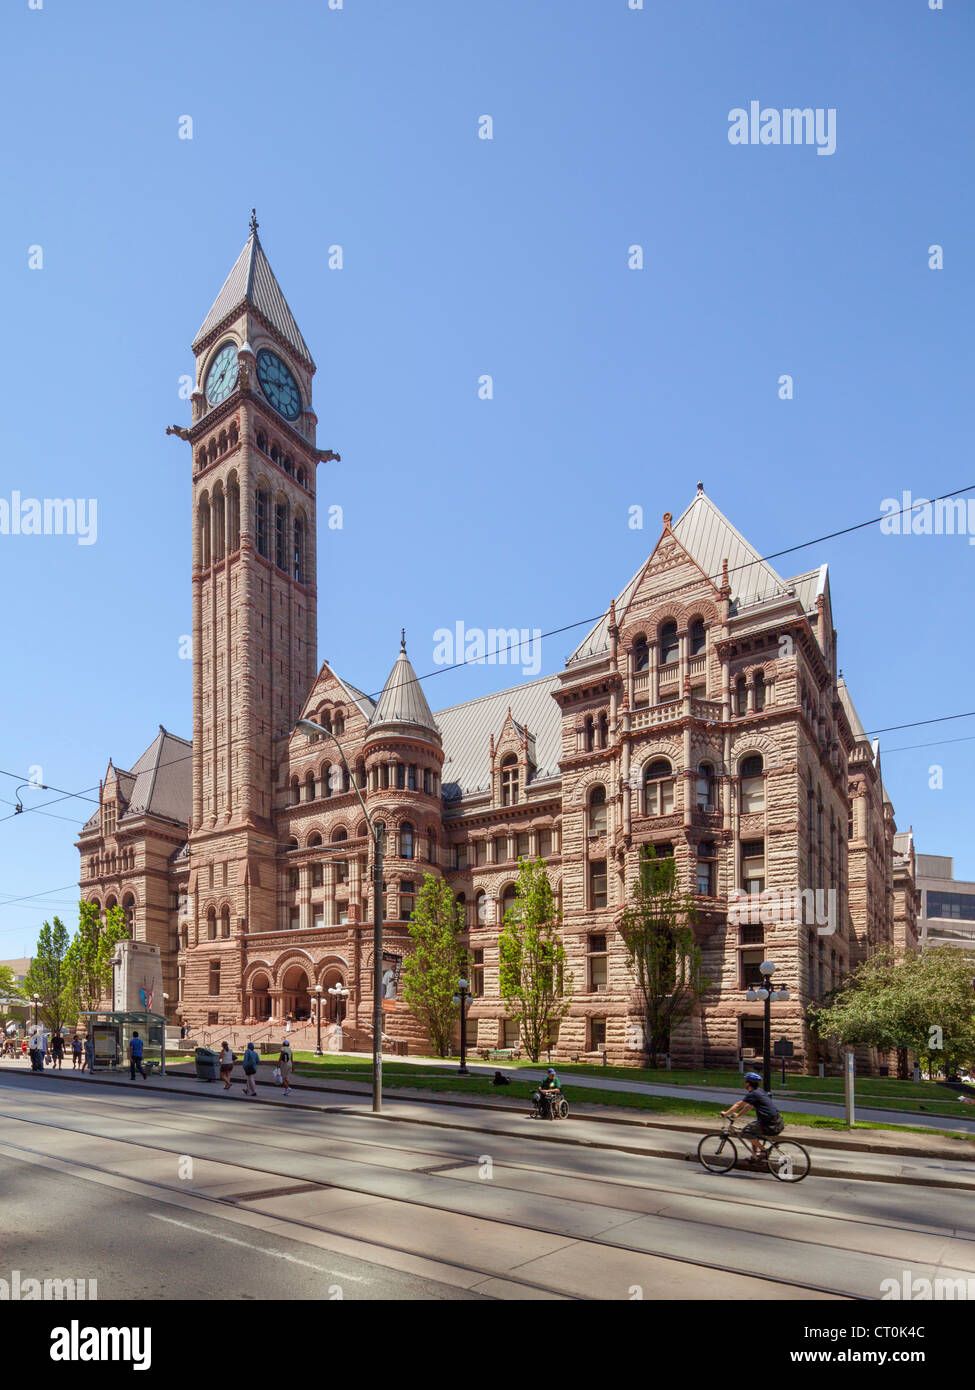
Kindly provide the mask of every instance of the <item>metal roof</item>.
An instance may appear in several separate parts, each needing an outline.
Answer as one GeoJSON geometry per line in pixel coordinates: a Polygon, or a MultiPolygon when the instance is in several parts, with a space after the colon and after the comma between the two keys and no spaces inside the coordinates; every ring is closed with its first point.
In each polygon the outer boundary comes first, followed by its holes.
{"type": "MultiPolygon", "coordinates": [[[[717,587],[722,579],[722,562],[727,558],[733,603],[745,604],[787,593],[796,581],[784,581],[746,540],[700,488],[695,497],[672,528],[674,537],[717,587]]],[[[607,611],[568,659],[572,662],[598,654],[609,649],[609,615],[607,611]]],[[[622,622],[649,561],[646,561],[632,577],[615,601],[617,620],[622,622]]],[[[817,571],[799,578],[804,583],[822,572],[817,571]]]]}
{"type": "Polygon", "coordinates": [[[449,801],[464,795],[488,790],[490,785],[490,735],[499,736],[510,706],[513,719],[535,739],[536,778],[558,775],[561,752],[561,711],[551,695],[560,683],[558,674],[485,696],[439,711],[436,716],[442,734],[445,757],[442,775],[443,795],[449,801]]]}
{"type": "Polygon", "coordinates": [[[193,342],[193,348],[226,317],[247,303],[269,324],[278,332],[314,370],[313,359],[266,257],[256,230],[252,230],[247,242],[223,285],[193,342]]]}
{"type": "Polygon", "coordinates": [[[406,652],[404,642],[371,717],[368,730],[370,734],[381,727],[405,725],[426,730],[440,742],[441,734],[406,652]]]}
{"type": "MultiPolygon", "coordinates": [[[[117,824],[144,815],[155,816],[185,824],[189,822],[192,799],[191,743],[170,733],[160,724],[158,735],[129,771],[115,769],[122,801],[117,824]]],[[[100,811],[96,811],[83,827],[83,831],[98,828],[100,811]]]]}

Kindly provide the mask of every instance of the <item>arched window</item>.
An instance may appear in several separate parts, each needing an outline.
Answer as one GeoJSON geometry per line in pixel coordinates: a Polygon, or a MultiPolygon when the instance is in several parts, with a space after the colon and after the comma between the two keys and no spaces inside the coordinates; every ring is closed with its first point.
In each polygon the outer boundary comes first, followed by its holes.
{"type": "Polygon", "coordinates": [[[501,918],[503,923],[505,917],[508,912],[514,909],[517,897],[517,889],[515,884],[509,884],[503,891],[501,899],[501,918]]]}
{"type": "Polygon", "coordinates": [[[474,904],[474,922],[476,927],[482,929],[488,925],[488,902],[486,894],[483,890],[479,890],[475,895],[474,904]]]}
{"type": "Polygon", "coordinates": [[[690,629],[690,656],[698,656],[705,652],[706,644],[706,631],[703,619],[697,618],[692,621],[690,629]]]}
{"type": "Polygon", "coordinates": [[[343,736],[345,731],[344,716],[342,710],[338,709],[334,712],[333,725],[333,732],[338,737],[343,736]]]}
{"type": "Polygon", "coordinates": [[[606,833],[607,827],[607,817],[606,790],[604,784],[597,784],[590,790],[588,802],[589,806],[589,835],[602,835],[606,833]]]}
{"type": "Polygon", "coordinates": [[[341,826],[336,828],[332,835],[331,840],[332,843],[340,843],[348,840],[348,830],[344,827],[341,826]]]}
{"type": "Polygon", "coordinates": [[[313,832],[308,838],[307,843],[308,847],[317,847],[322,845],[322,838],[321,834],[317,832],[313,832]]]}
{"type": "Polygon", "coordinates": [[[598,723],[598,742],[597,746],[601,749],[607,748],[608,744],[608,732],[609,726],[608,715],[604,712],[599,714],[598,723]]]}
{"type": "Polygon", "coordinates": [[[712,812],[715,807],[714,778],[714,769],[712,763],[704,762],[699,765],[697,781],[697,802],[698,810],[704,812],[712,812]]]}
{"type": "Polygon", "coordinates": [[[222,488],[219,484],[214,492],[213,503],[213,560],[220,561],[225,557],[225,500],[222,488]]]}
{"type": "Polygon", "coordinates": [[[313,772],[307,772],[305,779],[305,801],[313,801],[315,798],[315,777],[313,772]]]}
{"type": "Polygon", "coordinates": [[[664,665],[677,661],[679,653],[679,644],[677,632],[677,625],[675,621],[671,620],[662,625],[659,630],[660,664],[664,665]]]}
{"type": "Polygon", "coordinates": [[[293,576],[296,582],[305,583],[305,530],[303,518],[297,517],[294,522],[293,545],[293,576]]]}
{"type": "Polygon", "coordinates": [[[764,710],[766,701],[766,690],[763,672],[757,672],[755,676],[754,685],[754,709],[757,711],[764,710]]]}
{"type": "Polygon", "coordinates": [[[262,432],[258,430],[257,437],[257,447],[262,452],[267,453],[267,440],[266,435],[262,432]]]}
{"type": "Polygon", "coordinates": [[[275,563],[276,567],[287,572],[288,568],[288,510],[287,503],[279,500],[275,509],[275,563]]]}
{"type": "Polygon", "coordinates": [[[303,487],[307,487],[305,470],[302,468],[298,468],[296,475],[297,482],[303,487]]]}
{"type": "Polygon", "coordinates": [[[590,715],[585,717],[584,726],[584,751],[589,752],[594,750],[594,718],[590,715]]]}
{"type": "Polygon", "coordinates": [[[736,683],[735,702],[735,713],[740,716],[747,714],[747,679],[743,676],[738,678],[736,683]]]}
{"type": "Polygon", "coordinates": [[[294,837],[291,837],[288,844],[288,851],[297,850],[299,847],[298,840],[294,837]]]}
{"type": "Polygon", "coordinates": [[[637,672],[649,670],[649,645],[646,636],[642,634],[635,639],[633,650],[633,669],[637,672]]]}
{"type": "Polygon", "coordinates": [[[231,925],[230,906],[224,906],[222,910],[220,919],[221,927],[220,933],[223,938],[229,938],[231,933],[231,925]]]}
{"type": "Polygon", "coordinates": [[[765,811],[765,781],[763,773],[763,758],[756,754],[745,757],[740,766],[741,790],[741,810],[743,814],[765,811]]]}
{"type": "Polygon", "coordinates": [[[655,759],[647,765],[644,779],[645,793],[645,815],[656,816],[671,814],[674,809],[674,781],[672,768],[668,759],[655,759]]]}
{"type": "Polygon", "coordinates": [[[356,760],[355,768],[356,784],[361,789],[366,787],[366,766],[363,757],[356,760]]]}
{"type": "Polygon", "coordinates": [[[409,822],[403,822],[400,828],[400,852],[399,857],[403,859],[412,859],[414,855],[414,826],[409,822]]]}
{"type": "Polygon", "coordinates": [[[134,939],[135,935],[135,914],[136,908],[134,896],[131,894],[126,894],[122,903],[126,926],[129,932],[130,937],[134,939]]]}
{"type": "Polygon", "coordinates": [[[211,907],[208,911],[207,916],[207,940],[215,940],[217,935],[217,921],[215,908],[211,907]]]}
{"type": "Polygon", "coordinates": [[[199,542],[199,553],[200,569],[208,569],[211,564],[211,527],[210,508],[208,496],[204,496],[199,503],[198,514],[199,542]]]}
{"type": "Polygon", "coordinates": [[[236,477],[232,475],[228,481],[227,492],[227,513],[226,522],[227,550],[230,555],[240,549],[240,491],[236,477]]]}
{"type": "Polygon", "coordinates": [[[300,783],[297,776],[293,776],[290,784],[291,800],[291,804],[297,804],[300,800],[300,783]]]}
{"type": "Polygon", "coordinates": [[[269,526],[270,498],[268,492],[263,489],[258,489],[255,494],[255,546],[257,553],[265,558],[270,558],[270,535],[269,526]]]}
{"type": "Polygon", "coordinates": [[[510,754],[503,759],[501,766],[502,796],[502,805],[507,806],[517,804],[519,795],[519,778],[516,755],[510,754]]]}

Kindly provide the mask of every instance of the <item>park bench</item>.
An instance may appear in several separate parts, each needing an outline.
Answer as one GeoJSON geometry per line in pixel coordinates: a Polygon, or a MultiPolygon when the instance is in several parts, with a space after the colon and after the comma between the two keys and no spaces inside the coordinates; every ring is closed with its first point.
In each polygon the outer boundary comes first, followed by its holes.
{"type": "Polygon", "coordinates": [[[486,1049],[483,1055],[487,1061],[511,1061],[517,1059],[520,1054],[520,1049],[486,1049]]]}

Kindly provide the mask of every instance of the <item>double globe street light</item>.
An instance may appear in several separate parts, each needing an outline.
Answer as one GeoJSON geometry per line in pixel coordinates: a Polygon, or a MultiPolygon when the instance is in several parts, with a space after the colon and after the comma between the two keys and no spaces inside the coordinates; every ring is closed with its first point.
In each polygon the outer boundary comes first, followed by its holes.
{"type": "Polygon", "coordinates": [[[763,978],[762,984],[757,988],[753,985],[746,991],[746,999],[751,1002],[764,1001],[763,1052],[764,1056],[763,1069],[763,1088],[767,1093],[771,1087],[771,1002],[788,1000],[791,996],[787,988],[776,990],[772,988],[771,977],[777,968],[773,962],[767,960],[760,963],[759,970],[763,978]]]}

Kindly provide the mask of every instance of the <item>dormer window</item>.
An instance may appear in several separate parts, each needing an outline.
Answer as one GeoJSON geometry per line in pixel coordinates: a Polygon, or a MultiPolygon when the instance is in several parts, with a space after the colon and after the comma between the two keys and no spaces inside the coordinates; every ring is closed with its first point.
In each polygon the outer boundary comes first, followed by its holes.
{"type": "Polygon", "coordinates": [[[503,759],[501,766],[501,801],[503,806],[510,806],[518,803],[519,795],[519,775],[516,755],[510,754],[503,759]]]}

